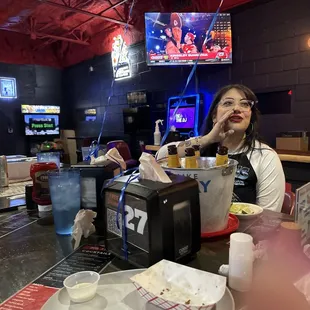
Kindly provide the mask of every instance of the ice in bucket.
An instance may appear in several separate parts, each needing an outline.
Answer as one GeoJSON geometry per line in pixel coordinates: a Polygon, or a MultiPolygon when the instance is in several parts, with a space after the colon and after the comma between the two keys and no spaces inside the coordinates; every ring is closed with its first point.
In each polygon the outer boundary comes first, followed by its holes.
{"type": "MultiPolygon", "coordinates": [[[[186,176],[196,179],[199,185],[200,194],[201,226],[201,232],[204,233],[220,231],[226,228],[228,223],[229,211],[231,204],[235,175],[238,162],[236,160],[230,159],[228,165],[222,166],[215,166],[215,158],[209,157],[202,157],[198,159],[198,169],[172,168],[167,168],[167,162],[161,162],[162,165],[165,171],[170,172],[174,174],[186,176]]],[[[181,166],[184,167],[184,157],[181,160],[181,166]]]]}

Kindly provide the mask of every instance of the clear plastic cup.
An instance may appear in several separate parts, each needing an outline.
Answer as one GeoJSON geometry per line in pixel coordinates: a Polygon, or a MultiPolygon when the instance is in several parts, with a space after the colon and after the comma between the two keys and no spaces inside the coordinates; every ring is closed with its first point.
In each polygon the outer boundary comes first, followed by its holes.
{"type": "Polygon", "coordinates": [[[97,289],[100,276],[98,273],[90,271],[82,271],[84,272],[79,272],[71,275],[66,278],[63,283],[65,288],[66,288],[69,296],[72,301],[78,303],[86,302],[94,298],[96,294],[97,289]]]}
{"type": "Polygon", "coordinates": [[[52,171],[48,173],[48,177],[49,187],[52,204],[52,209],[54,218],[55,230],[57,234],[62,235],[70,235],[72,232],[72,228],[74,223],[75,215],[79,212],[80,208],[81,201],[80,194],[80,172],[77,170],[62,170],[58,171],[52,171]]]}

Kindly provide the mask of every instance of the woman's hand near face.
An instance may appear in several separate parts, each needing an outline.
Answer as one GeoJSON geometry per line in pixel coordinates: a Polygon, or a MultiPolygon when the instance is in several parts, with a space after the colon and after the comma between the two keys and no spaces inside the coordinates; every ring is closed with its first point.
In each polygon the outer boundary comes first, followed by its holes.
{"type": "Polygon", "coordinates": [[[233,110],[230,110],[221,117],[214,125],[212,130],[206,135],[202,137],[202,146],[204,147],[211,144],[221,142],[225,139],[233,134],[234,134],[234,130],[226,130],[226,126],[227,122],[230,117],[234,112],[233,110]]]}

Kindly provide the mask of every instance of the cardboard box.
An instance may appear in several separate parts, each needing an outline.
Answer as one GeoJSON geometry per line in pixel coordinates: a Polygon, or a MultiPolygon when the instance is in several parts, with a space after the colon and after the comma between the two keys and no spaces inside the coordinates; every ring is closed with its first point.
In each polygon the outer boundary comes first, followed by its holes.
{"type": "Polygon", "coordinates": [[[280,150],[284,150],[301,151],[307,152],[309,148],[309,132],[306,132],[299,131],[295,132],[286,132],[278,134],[276,140],[276,149],[280,150]]]}

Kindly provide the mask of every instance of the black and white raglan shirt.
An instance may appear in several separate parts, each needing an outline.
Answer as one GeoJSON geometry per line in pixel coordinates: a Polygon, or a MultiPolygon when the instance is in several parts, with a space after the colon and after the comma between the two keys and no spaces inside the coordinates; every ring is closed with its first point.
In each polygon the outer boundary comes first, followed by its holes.
{"type": "MultiPolygon", "coordinates": [[[[284,198],[285,188],[285,178],[281,162],[276,152],[266,144],[256,141],[253,149],[246,153],[242,147],[237,148],[238,151],[233,152],[229,152],[229,157],[238,161],[238,165],[236,174],[232,202],[244,202],[256,204],[265,209],[281,212],[284,198]]],[[[185,148],[195,144],[200,144],[200,138],[193,138],[185,142],[183,141],[170,143],[164,146],[157,152],[157,159],[159,160],[168,156],[167,146],[174,144],[178,147],[178,153],[180,157],[185,157],[185,148]]]]}

